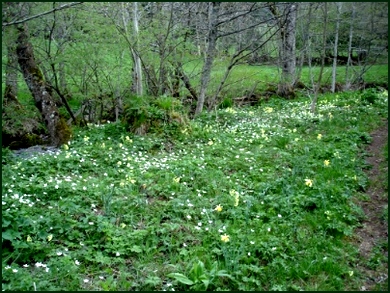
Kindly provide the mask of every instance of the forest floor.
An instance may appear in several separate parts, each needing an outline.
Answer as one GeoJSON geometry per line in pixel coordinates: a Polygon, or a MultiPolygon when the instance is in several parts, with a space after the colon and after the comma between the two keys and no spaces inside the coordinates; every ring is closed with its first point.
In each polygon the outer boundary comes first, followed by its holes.
{"type": "Polygon", "coordinates": [[[359,266],[364,279],[364,284],[361,288],[361,291],[387,291],[388,273],[388,265],[387,261],[381,261],[388,259],[388,252],[386,243],[388,243],[388,223],[386,218],[384,218],[384,211],[388,204],[388,192],[384,182],[387,178],[384,173],[388,173],[388,168],[386,160],[384,156],[384,148],[388,139],[388,121],[386,120],[383,126],[371,133],[372,141],[366,150],[369,155],[365,161],[372,167],[366,171],[369,178],[369,186],[366,192],[367,200],[361,202],[360,204],[364,211],[366,217],[361,228],[356,231],[357,240],[361,259],[359,266]]]}

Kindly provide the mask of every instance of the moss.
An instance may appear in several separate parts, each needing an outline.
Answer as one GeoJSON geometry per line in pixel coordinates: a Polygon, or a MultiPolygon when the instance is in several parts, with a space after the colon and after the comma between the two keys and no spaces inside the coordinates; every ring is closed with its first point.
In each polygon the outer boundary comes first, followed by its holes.
{"type": "Polygon", "coordinates": [[[68,142],[71,138],[72,137],[72,133],[71,129],[68,125],[63,117],[62,116],[56,126],[56,133],[58,138],[57,142],[57,146],[59,146],[63,144],[68,142]]]}
{"type": "Polygon", "coordinates": [[[30,133],[29,133],[19,137],[13,137],[13,139],[9,144],[9,148],[12,149],[16,149],[27,148],[32,146],[39,145],[44,143],[40,136],[36,134],[30,133]]]}
{"type": "Polygon", "coordinates": [[[40,69],[37,67],[33,67],[31,68],[29,73],[35,78],[38,83],[42,84],[44,82],[44,78],[42,73],[40,69]]]}

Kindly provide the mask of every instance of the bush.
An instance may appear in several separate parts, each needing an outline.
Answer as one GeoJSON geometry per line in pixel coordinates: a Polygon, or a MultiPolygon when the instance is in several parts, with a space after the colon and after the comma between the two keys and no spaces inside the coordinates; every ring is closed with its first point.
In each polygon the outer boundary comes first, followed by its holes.
{"type": "Polygon", "coordinates": [[[126,103],[124,109],[124,116],[123,120],[129,130],[136,134],[143,135],[147,133],[176,133],[189,122],[184,110],[183,106],[179,100],[171,97],[161,97],[157,98],[149,97],[142,97],[132,96],[126,103]]]}
{"type": "Polygon", "coordinates": [[[363,102],[363,103],[368,104],[374,104],[378,97],[378,93],[376,89],[367,89],[362,93],[361,98],[363,102]]]}

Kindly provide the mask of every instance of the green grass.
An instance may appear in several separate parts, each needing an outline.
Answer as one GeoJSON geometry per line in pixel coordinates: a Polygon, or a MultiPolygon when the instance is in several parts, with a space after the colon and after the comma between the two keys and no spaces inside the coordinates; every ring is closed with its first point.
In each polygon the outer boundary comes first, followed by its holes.
{"type": "Polygon", "coordinates": [[[351,92],[335,95],[328,94],[319,97],[318,114],[312,115],[309,111],[311,101],[304,97],[290,102],[275,98],[264,106],[238,109],[229,108],[203,114],[189,124],[183,133],[169,138],[159,135],[135,136],[126,132],[124,125],[111,123],[86,129],[75,129],[73,140],[54,155],[36,156],[29,159],[14,158],[3,149],[2,192],[2,286],[3,290],[203,290],[341,290],[347,288],[360,288],[361,277],[354,266],[358,258],[357,248],[347,241],[364,216],[354,200],[368,181],[362,169],[365,159],[358,155],[361,148],[370,141],[369,132],[380,125],[381,117],[387,117],[387,93],[380,93],[372,105],[361,103],[361,93],[351,92]],[[169,142],[172,146],[168,152],[166,147],[169,142]]]}

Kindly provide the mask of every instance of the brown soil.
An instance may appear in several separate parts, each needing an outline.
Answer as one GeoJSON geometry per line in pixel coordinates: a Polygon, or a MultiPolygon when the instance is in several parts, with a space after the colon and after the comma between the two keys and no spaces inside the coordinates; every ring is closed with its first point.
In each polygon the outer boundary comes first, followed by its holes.
{"type": "Polygon", "coordinates": [[[366,216],[361,228],[357,229],[357,241],[359,246],[360,258],[361,256],[359,265],[364,279],[364,283],[360,289],[362,291],[383,290],[387,291],[388,273],[388,265],[387,260],[373,267],[368,265],[368,261],[373,257],[373,251],[374,247],[383,247],[379,250],[381,255],[381,259],[388,259],[388,255],[387,246],[384,247],[380,245],[388,242],[388,225],[387,220],[383,216],[384,211],[388,204],[388,192],[384,184],[386,177],[383,173],[387,171],[387,163],[383,155],[384,147],[388,138],[388,122],[386,119],[384,125],[371,134],[373,140],[366,150],[369,155],[366,159],[366,162],[373,167],[366,171],[369,178],[369,186],[365,193],[369,198],[365,201],[359,202],[366,216]]]}

